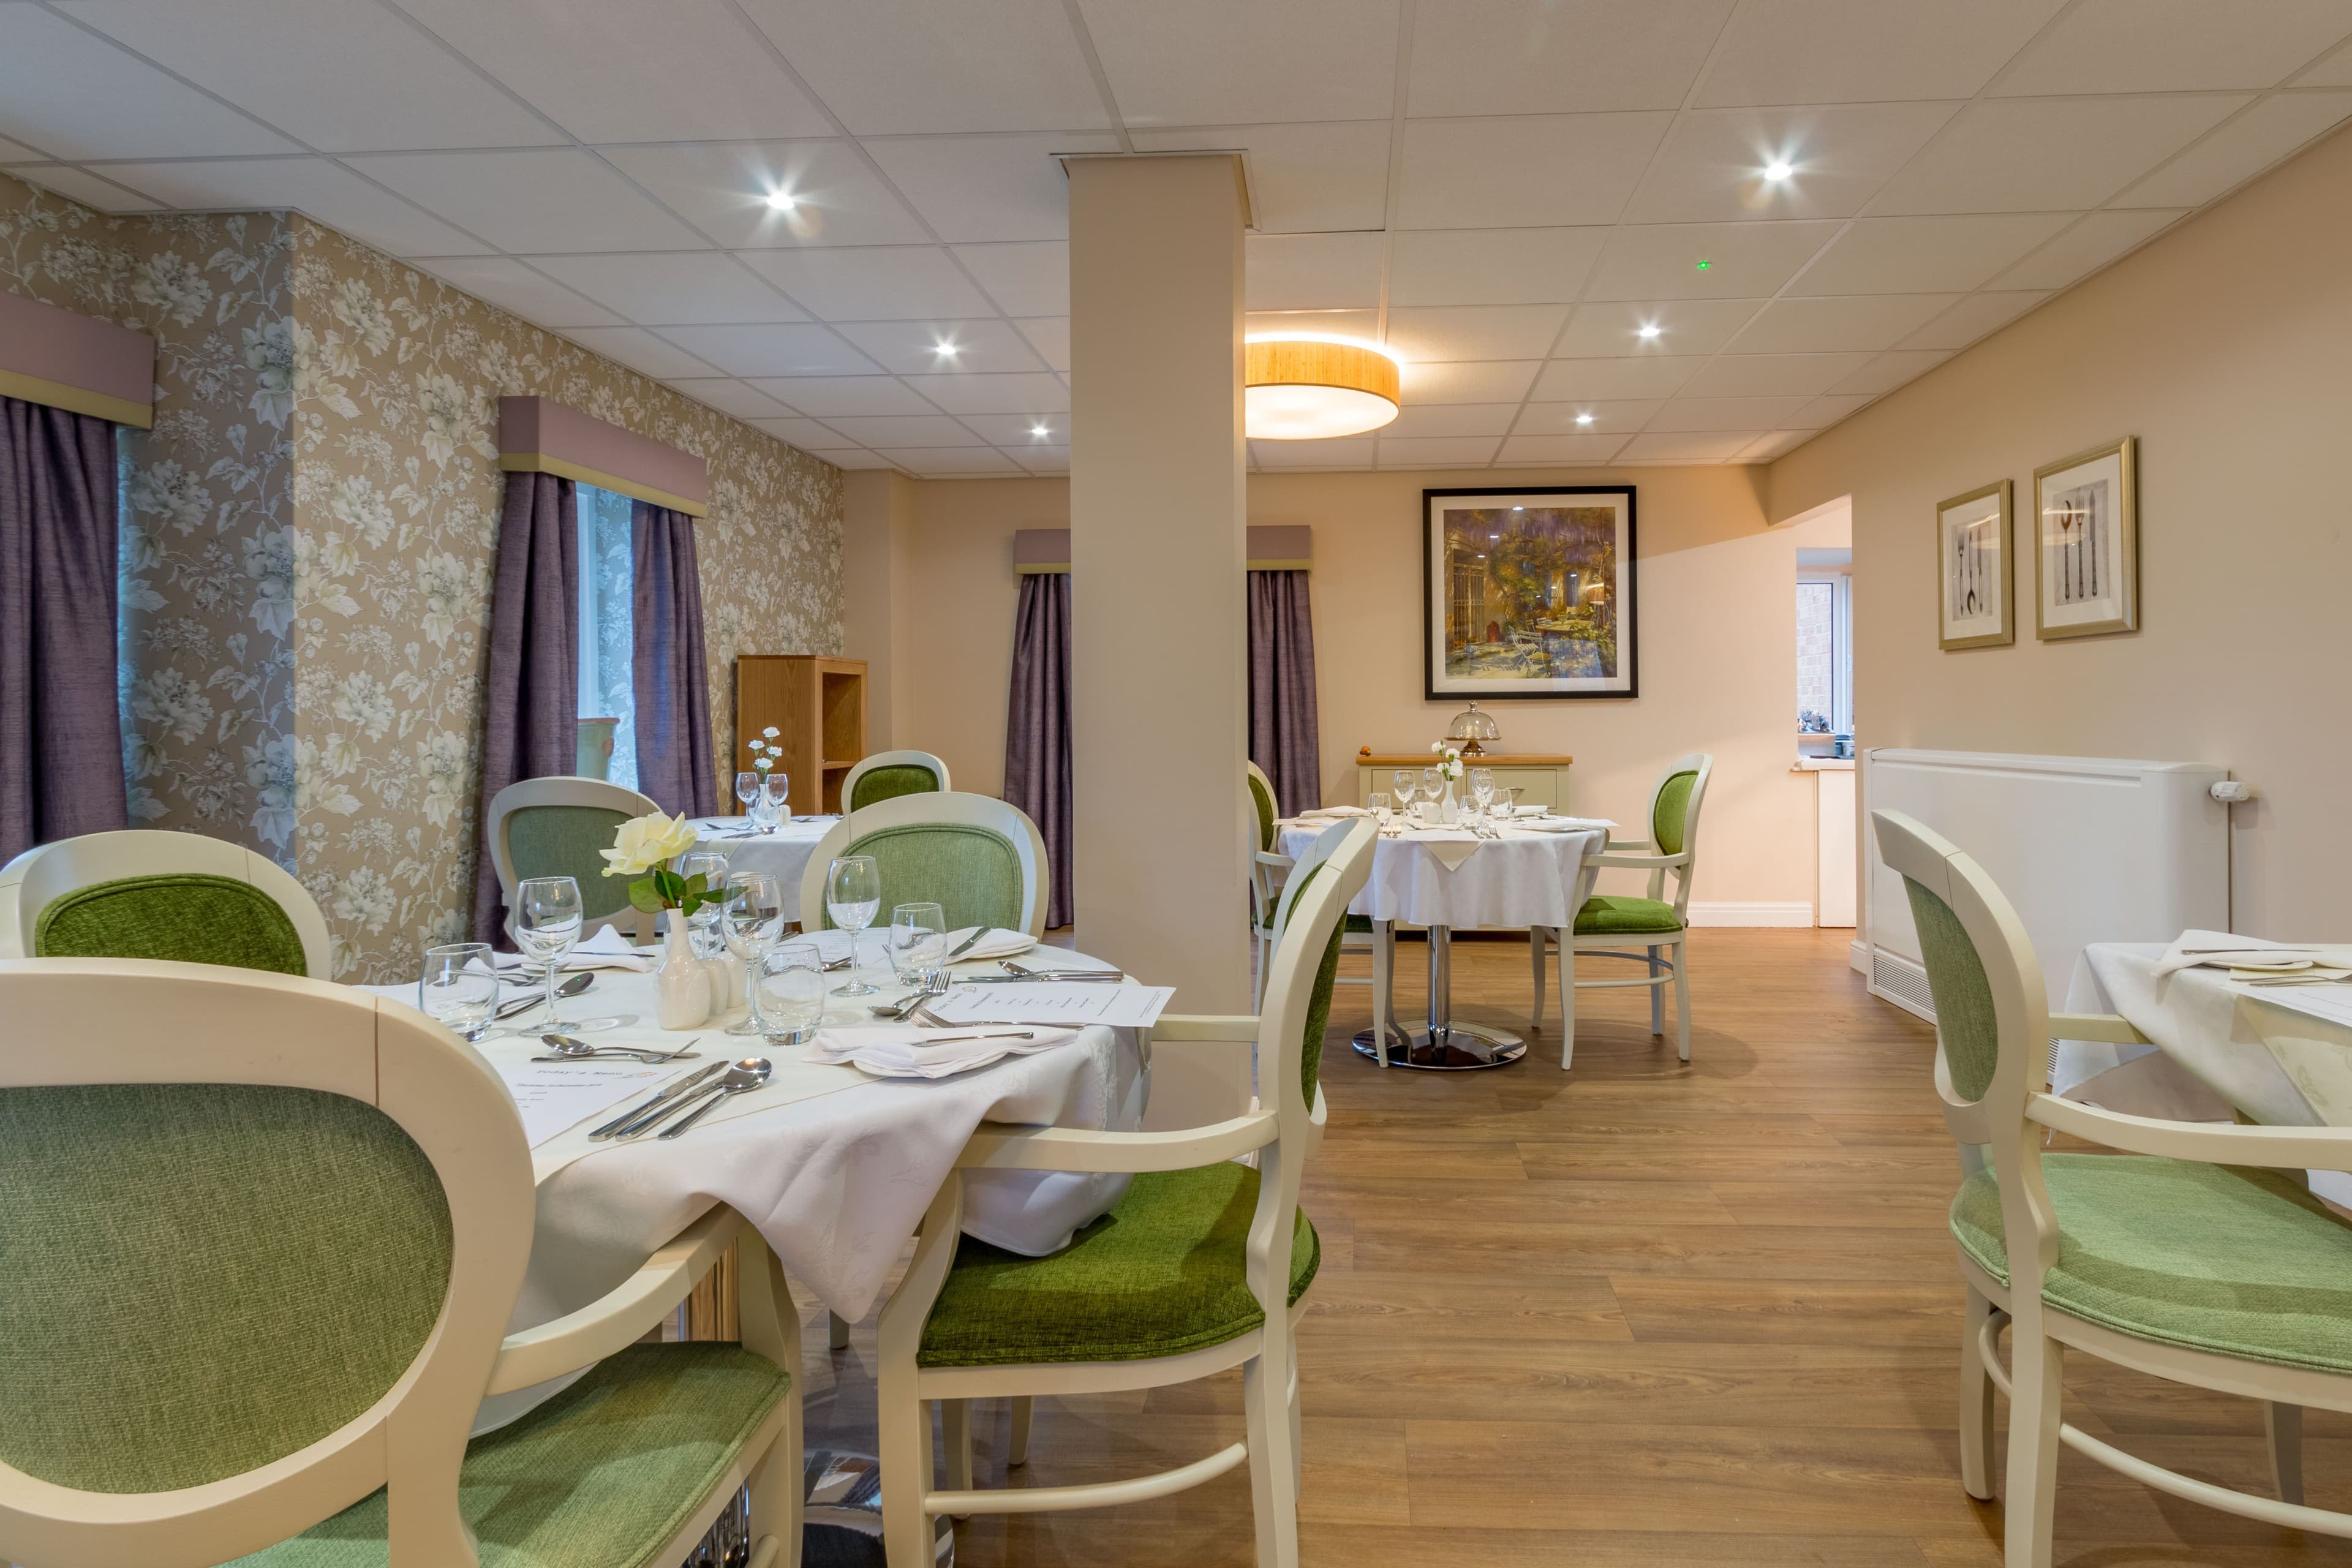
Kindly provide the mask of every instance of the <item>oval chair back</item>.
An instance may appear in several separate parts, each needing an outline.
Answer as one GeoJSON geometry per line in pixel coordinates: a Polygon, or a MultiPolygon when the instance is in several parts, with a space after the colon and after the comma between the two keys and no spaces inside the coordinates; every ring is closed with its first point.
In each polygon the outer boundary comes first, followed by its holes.
{"type": "Polygon", "coordinates": [[[876,925],[887,925],[892,908],[905,902],[940,903],[950,930],[977,925],[1043,934],[1048,882],[1046,850],[1035,824],[1015,806],[992,797],[953,792],[898,795],[843,817],[819,841],[804,867],[801,889],[801,924],[807,932],[832,928],[824,896],[831,860],[850,854],[874,856],[880,870],[881,898],[876,925]]]}
{"type": "Polygon", "coordinates": [[[1256,837],[1256,848],[1264,853],[1275,850],[1277,837],[1276,823],[1280,816],[1277,794],[1269,775],[1254,761],[1245,761],[1245,779],[1256,837]]]}
{"type": "Polygon", "coordinates": [[[947,764],[935,754],[918,750],[892,750],[868,755],[856,764],[845,777],[840,796],[841,808],[845,812],[856,812],[886,800],[909,795],[949,792],[952,789],[947,764]]]}
{"type": "Polygon", "coordinates": [[[497,793],[490,803],[487,835],[506,910],[502,929],[511,937],[517,888],[521,880],[537,877],[572,876],[582,893],[584,934],[607,922],[627,936],[639,933],[641,915],[629,901],[626,878],[606,878],[601,851],[613,846],[615,830],[625,821],[663,809],[650,797],[607,781],[574,776],[550,776],[520,781],[497,793]]]}
{"type": "MultiPolygon", "coordinates": [[[[1306,986],[1306,1011],[1295,1034],[1300,1058],[1297,1075],[1304,1097],[1304,1110],[1312,1113],[1318,1128],[1321,1121],[1319,1079],[1320,1058],[1345,929],[1345,910],[1369,881],[1377,829],[1368,818],[1346,819],[1322,831],[1297,861],[1282,889],[1270,939],[1265,993],[1260,1016],[1274,1016],[1277,1005],[1276,983],[1287,974],[1291,987],[1306,986]],[[1289,949],[1299,955],[1299,968],[1287,969],[1284,955],[1295,934],[1304,946],[1289,949]],[[1336,889],[1339,912],[1332,915],[1327,900],[1336,889]]],[[[1291,1038],[1293,1031],[1282,1030],[1277,1038],[1291,1038]]]]}
{"type": "Polygon", "coordinates": [[[448,1032],[400,1003],[321,982],[195,963],[24,958],[0,963],[0,1174],[11,1199],[0,1211],[0,1331],[10,1346],[10,1414],[0,1425],[0,1560],[42,1568],[76,1563],[188,1568],[227,1562],[287,1540],[387,1486],[392,1562],[470,1563],[476,1554],[458,1511],[459,1465],[521,1283],[534,1224],[530,1157],[509,1097],[486,1062],[448,1032]]]}
{"type": "MultiPolygon", "coordinates": [[[[1685,857],[1682,865],[1674,868],[1675,893],[1672,901],[1677,922],[1685,924],[1701,809],[1712,770],[1712,756],[1706,753],[1689,753],[1668,763],[1654,788],[1647,815],[1652,844],[1659,857],[1685,857]]],[[[1648,898],[1663,901],[1665,868],[1652,871],[1648,898]]]]}
{"type": "Polygon", "coordinates": [[[209,963],[326,979],[331,974],[331,941],[319,904],[293,876],[265,856],[234,843],[175,831],[132,829],[82,836],[34,847],[0,868],[0,957],[109,957],[209,963]]]}

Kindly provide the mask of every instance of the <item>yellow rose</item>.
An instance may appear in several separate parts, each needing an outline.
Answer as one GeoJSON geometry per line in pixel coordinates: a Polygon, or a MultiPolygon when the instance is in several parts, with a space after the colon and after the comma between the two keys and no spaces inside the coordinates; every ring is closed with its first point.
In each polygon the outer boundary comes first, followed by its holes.
{"type": "Polygon", "coordinates": [[[626,821],[617,829],[614,847],[600,852],[607,863],[604,876],[637,876],[692,848],[699,837],[682,814],[674,819],[657,812],[626,821]]]}

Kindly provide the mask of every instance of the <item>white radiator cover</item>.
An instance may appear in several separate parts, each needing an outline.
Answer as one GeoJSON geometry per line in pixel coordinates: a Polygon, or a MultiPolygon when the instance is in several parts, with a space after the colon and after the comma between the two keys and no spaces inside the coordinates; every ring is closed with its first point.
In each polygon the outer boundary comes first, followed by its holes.
{"type": "Polygon", "coordinates": [[[2214,764],[1876,748],[1863,753],[1867,967],[1870,992],[1924,1017],[1933,1018],[1916,933],[1901,879],[1879,861],[1868,814],[1879,810],[1903,811],[1951,841],[1982,866],[2018,910],[2040,961],[2051,1006],[2061,1009],[2080,949],[2093,941],[2169,942],[2187,928],[2230,929],[2229,810],[2207,793],[2229,770],[2214,764]]]}

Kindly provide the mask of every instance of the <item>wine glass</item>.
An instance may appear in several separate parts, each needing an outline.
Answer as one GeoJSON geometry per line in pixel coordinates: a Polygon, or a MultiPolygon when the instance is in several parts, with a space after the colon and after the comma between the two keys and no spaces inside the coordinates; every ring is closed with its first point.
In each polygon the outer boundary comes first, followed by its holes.
{"type": "Polygon", "coordinates": [[[881,897],[878,865],[872,856],[854,855],[835,858],[830,862],[825,889],[826,910],[834,925],[850,932],[850,983],[839,991],[843,995],[868,995],[876,994],[877,988],[857,979],[857,936],[870,926],[879,910],[881,897]]]}
{"type": "Polygon", "coordinates": [[[1469,769],[1468,781],[1471,794],[1482,819],[1491,819],[1491,805],[1496,790],[1496,782],[1491,769],[1481,766],[1469,769]]]}
{"type": "Polygon", "coordinates": [[[789,817],[789,775],[779,772],[771,772],[763,777],[761,784],[762,801],[770,815],[770,820],[762,826],[764,831],[772,833],[780,821],[789,817]]]}
{"type": "Polygon", "coordinates": [[[1437,767],[1429,767],[1423,770],[1421,777],[1421,790],[1431,808],[1424,816],[1433,822],[1438,816],[1437,806],[1444,793],[1444,778],[1437,767]]]}
{"type": "Polygon", "coordinates": [[[747,816],[751,815],[752,808],[760,795],[761,776],[757,771],[746,770],[735,774],[734,790],[736,797],[744,807],[747,816]]]}
{"type": "Polygon", "coordinates": [[[1393,772],[1392,780],[1395,809],[1401,816],[1410,818],[1417,786],[1416,775],[1412,770],[1400,768],[1393,772]]]}
{"type": "MultiPolygon", "coordinates": [[[[716,896],[728,881],[728,858],[723,852],[698,849],[681,854],[673,864],[674,870],[682,878],[704,877],[704,888],[716,896]]],[[[698,958],[716,957],[723,945],[717,928],[721,913],[719,902],[706,902],[686,918],[691,951],[698,958]]]]}
{"type": "Polygon", "coordinates": [[[1384,837],[1390,831],[1391,810],[1391,796],[1385,793],[1375,792],[1367,795],[1367,805],[1374,817],[1378,833],[1384,837]]]}
{"type": "MultiPolygon", "coordinates": [[[[772,873],[751,871],[729,874],[718,928],[729,950],[744,964],[747,979],[759,975],[761,963],[782,938],[785,923],[782,888],[780,879],[772,873]]],[[[728,1029],[730,1035],[751,1035],[761,1033],[756,1019],[749,1017],[728,1029]]]]}
{"type": "Polygon", "coordinates": [[[513,934],[519,950],[544,966],[547,987],[545,1029],[551,1033],[562,1029],[558,1009],[557,980],[561,961],[581,940],[584,924],[581,892],[575,879],[567,876],[525,879],[517,889],[513,934]]]}
{"type": "Polygon", "coordinates": [[[947,927],[942,906],[928,901],[896,905],[889,937],[893,973],[900,984],[924,991],[944,990],[947,927]]]}
{"type": "Polygon", "coordinates": [[[419,1009],[471,1042],[480,1039],[498,1005],[499,988],[494,952],[488,943],[466,942],[427,947],[419,987],[419,1009]]]}
{"type": "Polygon", "coordinates": [[[811,1037],[823,1014],[828,989],[818,948],[809,942],[793,942],[778,947],[763,956],[754,970],[751,990],[753,1015],[760,1031],[775,1044],[802,1044],[811,1037]]]}

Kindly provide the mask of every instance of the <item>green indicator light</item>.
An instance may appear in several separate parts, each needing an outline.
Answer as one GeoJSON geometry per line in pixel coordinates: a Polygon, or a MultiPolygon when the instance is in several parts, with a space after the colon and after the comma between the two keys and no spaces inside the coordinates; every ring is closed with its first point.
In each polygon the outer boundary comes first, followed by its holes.
{"type": "Polygon", "coordinates": [[[1702,259],[1696,262],[1696,269],[1705,270],[1711,268],[1711,261],[1702,259]]]}

